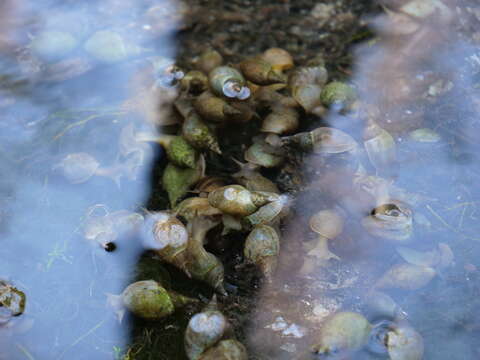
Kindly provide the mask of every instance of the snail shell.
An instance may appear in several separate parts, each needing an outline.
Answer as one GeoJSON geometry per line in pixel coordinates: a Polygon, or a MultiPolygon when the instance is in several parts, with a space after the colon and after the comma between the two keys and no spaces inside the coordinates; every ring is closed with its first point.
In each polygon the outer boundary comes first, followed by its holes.
{"type": "Polygon", "coordinates": [[[213,49],[207,49],[200,55],[196,63],[196,67],[200,70],[204,72],[205,74],[209,74],[212,70],[220,66],[223,62],[223,58],[220,53],[213,49]]]}
{"type": "Polygon", "coordinates": [[[265,225],[258,225],[251,231],[246,240],[244,250],[244,255],[246,260],[256,265],[260,270],[268,282],[271,282],[277,266],[277,262],[280,248],[280,240],[278,234],[271,226],[265,225]]]}
{"type": "Polygon", "coordinates": [[[417,290],[427,285],[436,275],[436,271],[432,267],[414,265],[412,264],[405,263],[395,265],[386,272],[378,281],[375,286],[377,288],[395,288],[407,290],[417,290]]]}
{"type": "Polygon", "coordinates": [[[195,148],[191,145],[181,136],[173,136],[166,147],[166,152],[168,159],[176,165],[182,167],[186,167],[194,169],[196,165],[198,157],[198,154],[195,148]]]}
{"type": "Polygon", "coordinates": [[[263,141],[253,143],[245,152],[244,155],[245,160],[253,164],[258,165],[262,167],[271,168],[276,167],[282,164],[284,160],[283,152],[281,148],[274,147],[270,145],[263,141]]]}
{"type": "Polygon", "coordinates": [[[223,122],[227,120],[231,117],[241,116],[242,112],[230,105],[222,98],[216,97],[212,93],[208,92],[203,92],[199,97],[195,99],[194,106],[197,112],[206,120],[214,122],[223,122]]]}
{"type": "Polygon", "coordinates": [[[280,195],[280,199],[266,204],[260,207],[257,211],[250,215],[246,216],[243,220],[250,226],[262,225],[271,223],[277,219],[282,213],[282,212],[289,201],[289,197],[286,195],[280,195]]]}
{"type": "Polygon", "coordinates": [[[245,79],[241,73],[237,70],[231,67],[225,66],[219,66],[212,70],[209,74],[209,80],[210,86],[213,92],[218,95],[227,97],[232,98],[237,98],[241,100],[247,99],[250,95],[250,91],[246,84],[245,79]]]}
{"type": "Polygon", "coordinates": [[[233,339],[226,340],[222,340],[216,345],[205,352],[203,356],[201,356],[200,360],[248,360],[248,355],[245,346],[238,341],[233,339]]]}
{"type": "Polygon", "coordinates": [[[372,327],[365,317],[359,313],[351,312],[339,312],[328,318],[325,322],[320,331],[320,336],[317,345],[312,347],[312,351],[317,354],[324,355],[328,355],[343,350],[355,350],[364,345],[367,341],[372,327]]]}
{"type": "Polygon", "coordinates": [[[294,108],[286,107],[276,107],[273,112],[266,116],[262,123],[262,126],[260,131],[270,133],[280,134],[284,134],[293,132],[298,129],[299,123],[299,117],[298,112],[294,108]]]}
{"type": "Polygon", "coordinates": [[[295,86],[292,91],[292,95],[294,99],[298,102],[307,113],[311,112],[316,108],[321,105],[320,96],[322,89],[321,85],[313,84],[305,84],[303,85],[295,86]]]}
{"type": "Polygon", "coordinates": [[[260,58],[250,58],[245,60],[240,63],[240,68],[245,77],[249,80],[256,84],[261,85],[268,85],[278,83],[284,83],[286,79],[284,75],[280,72],[274,69],[271,64],[260,58]]]}
{"type": "Polygon", "coordinates": [[[4,280],[0,280],[0,306],[3,310],[0,316],[0,324],[9,321],[11,317],[20,315],[24,312],[26,304],[26,297],[25,293],[19,290],[4,280]],[[8,314],[4,313],[7,312],[8,314]]]}
{"type": "Polygon", "coordinates": [[[248,163],[244,164],[238,161],[234,160],[241,169],[240,171],[232,175],[238,182],[240,184],[244,186],[251,191],[263,191],[275,193],[279,193],[279,190],[275,183],[270,180],[262,175],[257,171],[258,166],[253,164],[248,163]]]}
{"type": "Polygon", "coordinates": [[[228,185],[215,190],[209,194],[208,199],[209,203],[214,207],[219,209],[224,213],[236,216],[246,216],[251,214],[257,210],[257,207],[254,203],[252,197],[252,193],[242,186],[240,185],[228,185]]]}
{"type": "Polygon", "coordinates": [[[176,206],[175,211],[176,214],[184,218],[188,221],[190,221],[199,216],[211,216],[222,215],[222,212],[218,209],[211,206],[207,198],[203,197],[192,197],[184,200],[176,206]]]}
{"type": "Polygon", "coordinates": [[[89,180],[96,172],[100,166],[99,162],[92,156],[90,154],[82,152],[77,153],[73,153],[68,155],[58,164],[54,166],[54,170],[59,168],[64,176],[69,182],[73,184],[77,184],[85,182],[89,180]]]}
{"type": "Polygon", "coordinates": [[[221,151],[219,146],[218,141],[215,135],[211,130],[202,120],[196,113],[191,112],[185,119],[182,128],[182,135],[185,139],[188,142],[194,147],[200,150],[206,150],[208,149],[221,155],[221,151]]]}
{"type": "Polygon", "coordinates": [[[403,203],[397,201],[393,201],[390,203],[376,207],[369,216],[365,217],[362,221],[362,224],[369,233],[378,237],[399,242],[406,242],[411,238],[413,224],[412,211],[403,203]]]}
{"type": "Polygon", "coordinates": [[[195,360],[200,359],[202,355],[206,350],[214,345],[222,338],[229,327],[228,321],[222,313],[218,309],[216,305],[216,298],[214,298],[207,308],[192,317],[189,322],[184,336],[185,352],[190,360],[195,360]]]}
{"type": "Polygon", "coordinates": [[[400,326],[395,326],[386,334],[386,344],[388,351],[391,360],[422,360],[423,358],[424,349],[423,340],[420,334],[411,327],[407,325],[398,325],[400,326]]]}
{"type": "Polygon", "coordinates": [[[356,149],[357,145],[356,141],[349,135],[342,131],[334,128],[326,127],[320,127],[308,132],[299,133],[292,136],[282,137],[282,141],[287,144],[293,144],[298,146],[305,151],[312,151],[317,154],[333,154],[353,151],[356,149]]]}
{"type": "Polygon", "coordinates": [[[203,72],[195,70],[191,70],[180,80],[182,89],[190,93],[199,94],[203,92],[208,89],[209,84],[208,82],[208,78],[203,72]]]}
{"type": "Polygon", "coordinates": [[[396,147],[394,138],[389,132],[382,128],[372,121],[371,120],[364,132],[364,146],[370,161],[377,170],[394,162],[396,158],[396,147]]]}
{"type": "Polygon", "coordinates": [[[321,101],[324,105],[329,107],[334,106],[339,106],[343,110],[347,109],[353,104],[356,99],[356,92],[352,87],[347,84],[338,81],[334,81],[327,84],[322,90],[320,97],[321,101]]]}
{"type": "Polygon", "coordinates": [[[274,71],[283,71],[293,68],[294,64],[293,58],[289,52],[283,49],[279,48],[270,48],[263,52],[260,58],[271,65],[274,71]]]}

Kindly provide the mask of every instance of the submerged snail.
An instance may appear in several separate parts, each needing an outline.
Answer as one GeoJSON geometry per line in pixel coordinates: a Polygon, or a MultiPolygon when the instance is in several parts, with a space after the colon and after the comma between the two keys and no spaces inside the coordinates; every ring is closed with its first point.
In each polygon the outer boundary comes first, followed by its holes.
{"type": "Polygon", "coordinates": [[[338,256],[332,253],[328,248],[328,240],[332,240],[338,236],[343,230],[343,224],[344,222],[342,216],[332,209],[326,209],[318,212],[311,216],[309,221],[310,229],[314,232],[318,234],[318,241],[316,246],[308,252],[308,255],[315,256],[321,263],[332,259],[341,260],[338,256]]]}
{"type": "Polygon", "coordinates": [[[364,146],[370,161],[377,170],[381,170],[382,168],[391,164],[396,160],[396,149],[395,140],[389,132],[377,125],[374,121],[370,119],[364,131],[363,138],[364,136],[364,146]]]}
{"type": "Polygon", "coordinates": [[[172,291],[168,291],[157,282],[153,280],[144,280],[133,283],[126,287],[120,295],[107,294],[108,298],[108,302],[115,310],[120,322],[123,317],[126,308],[137,316],[147,320],[158,320],[172,314],[176,309],[197,300],[183,296],[172,291]]]}
{"type": "Polygon", "coordinates": [[[362,224],[369,233],[375,236],[398,242],[406,242],[411,238],[413,223],[412,212],[406,204],[398,201],[390,201],[392,202],[376,207],[371,214],[362,220],[362,224]]]}
{"type": "Polygon", "coordinates": [[[267,225],[256,225],[248,236],[245,243],[244,254],[246,261],[255,264],[259,269],[267,282],[272,282],[273,276],[276,269],[280,247],[280,239],[275,229],[267,225]]]}
{"type": "Polygon", "coordinates": [[[372,326],[363,315],[353,312],[338,312],[327,319],[321,328],[319,337],[317,340],[317,344],[312,347],[312,352],[316,354],[327,356],[332,355],[339,351],[349,351],[356,350],[367,343],[372,326]]]}
{"type": "Polygon", "coordinates": [[[356,99],[356,93],[354,89],[349,85],[338,81],[334,81],[327,84],[322,90],[320,97],[322,103],[326,106],[332,107],[337,107],[341,110],[348,110],[356,99]]]}
{"type": "Polygon", "coordinates": [[[376,288],[394,288],[406,290],[416,290],[425,286],[435,277],[436,273],[435,269],[427,266],[422,266],[406,263],[395,265],[388,270],[377,282],[375,285],[376,288]]]}
{"type": "Polygon", "coordinates": [[[33,54],[45,60],[49,60],[56,61],[67,55],[78,46],[78,40],[69,32],[50,30],[52,31],[44,31],[35,36],[32,40],[29,46],[33,54]]]}
{"type": "Polygon", "coordinates": [[[340,130],[328,127],[320,127],[308,132],[304,132],[293,135],[292,136],[282,137],[282,141],[287,144],[295,145],[306,151],[312,151],[317,154],[333,154],[347,152],[355,150],[357,146],[356,141],[351,136],[340,130]]]}
{"type": "Polygon", "coordinates": [[[259,191],[250,191],[240,185],[229,185],[217,189],[211,192],[208,197],[209,203],[214,207],[218,208],[224,213],[240,217],[249,215],[255,212],[257,208],[269,202],[278,200],[279,196],[278,194],[259,191]]]}
{"type": "Polygon", "coordinates": [[[140,54],[143,50],[135,44],[127,41],[116,32],[108,30],[102,30],[94,33],[84,44],[84,50],[91,56],[97,60],[106,63],[113,63],[125,60],[129,57],[140,54]]]}
{"type": "Polygon", "coordinates": [[[225,316],[219,310],[215,295],[210,303],[199,313],[195,314],[190,320],[186,329],[184,339],[184,345],[187,356],[190,360],[197,360],[201,358],[203,353],[222,339],[229,330],[230,326],[225,316]]]}
{"type": "Polygon", "coordinates": [[[218,95],[225,96],[229,98],[236,98],[240,100],[244,100],[250,97],[250,89],[246,85],[245,79],[241,73],[237,70],[231,67],[225,66],[220,66],[213,69],[209,74],[209,82],[213,92],[218,95]]]}
{"type": "Polygon", "coordinates": [[[21,315],[25,311],[26,301],[26,297],[25,293],[19,290],[8,282],[4,280],[0,280],[0,325],[5,323],[9,321],[12,317],[21,315]]]}
{"type": "Polygon", "coordinates": [[[83,152],[72,153],[64,157],[62,161],[54,166],[53,170],[60,169],[64,177],[72,184],[79,184],[87,181],[94,176],[101,176],[111,178],[118,186],[121,177],[124,173],[124,169],[120,164],[105,168],[101,167],[99,162],[90,154],[83,152]]]}

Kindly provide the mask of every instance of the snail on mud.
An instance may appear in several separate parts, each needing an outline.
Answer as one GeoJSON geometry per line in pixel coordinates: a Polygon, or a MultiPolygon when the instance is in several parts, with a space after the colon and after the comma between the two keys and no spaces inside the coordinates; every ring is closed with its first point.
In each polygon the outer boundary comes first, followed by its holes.
{"type": "Polygon", "coordinates": [[[125,308],[137,316],[147,320],[158,320],[172,314],[175,309],[196,301],[196,300],[183,296],[172,291],[168,291],[157,282],[153,280],[144,280],[133,283],[126,287],[120,295],[107,294],[109,305],[114,308],[120,322],[124,316],[125,308]]]}
{"type": "Polygon", "coordinates": [[[182,168],[170,163],[167,164],[162,176],[162,186],[168,194],[169,200],[172,207],[175,206],[180,198],[184,196],[190,188],[192,186],[204,176],[205,168],[205,161],[202,155],[199,158],[194,169],[188,168],[182,168]]]}
{"type": "Polygon", "coordinates": [[[294,145],[305,151],[312,151],[317,154],[333,154],[346,152],[355,150],[357,147],[357,143],[351,136],[340,130],[328,127],[320,127],[308,132],[297,133],[297,134],[290,136],[282,137],[282,141],[286,144],[290,145],[294,145]]]}
{"type": "Polygon", "coordinates": [[[230,98],[236,98],[240,100],[244,100],[250,97],[250,89],[246,85],[245,79],[241,73],[234,68],[226,66],[220,66],[213,69],[209,74],[209,81],[212,91],[218,95],[230,98]]]}
{"type": "Polygon", "coordinates": [[[267,225],[256,225],[248,236],[245,243],[244,254],[246,261],[254,264],[257,266],[267,282],[272,282],[273,276],[277,266],[277,262],[280,248],[280,239],[275,229],[267,225]]]}
{"type": "Polygon", "coordinates": [[[316,246],[308,252],[308,255],[316,257],[321,263],[332,259],[341,260],[338,256],[332,253],[328,248],[328,240],[334,240],[343,230],[343,224],[344,222],[342,216],[336,211],[332,209],[326,209],[318,212],[311,216],[309,221],[310,229],[318,235],[318,241],[316,246]]]}
{"type": "Polygon", "coordinates": [[[89,180],[94,176],[100,176],[110,178],[119,186],[120,182],[120,178],[124,175],[125,168],[120,164],[116,164],[110,167],[101,167],[99,162],[90,154],[83,152],[69,154],[62,159],[62,161],[54,166],[53,170],[59,169],[63,175],[70,183],[75,184],[83,183],[89,180]]]}
{"type": "Polygon", "coordinates": [[[369,233],[375,236],[401,243],[406,242],[409,240],[412,234],[413,221],[412,216],[412,212],[406,204],[398,201],[390,201],[389,203],[381,205],[375,208],[370,215],[366,217],[362,220],[362,224],[369,233]]]}
{"type": "Polygon", "coordinates": [[[195,314],[190,320],[186,329],[184,337],[185,351],[189,360],[197,360],[201,358],[203,353],[222,339],[230,330],[230,326],[226,318],[218,308],[218,306],[215,295],[210,303],[199,313],[195,314]]]}
{"type": "Polygon", "coordinates": [[[228,185],[215,190],[209,194],[208,199],[212,206],[219,209],[223,212],[230,215],[243,217],[251,214],[255,212],[257,208],[269,202],[278,200],[279,194],[257,191],[250,191],[240,185],[228,185]]]}
{"type": "Polygon", "coordinates": [[[213,49],[208,49],[201,53],[199,57],[195,63],[195,67],[197,68],[206,74],[208,74],[214,69],[222,65],[223,61],[223,57],[220,53],[213,49]]]}
{"type": "Polygon", "coordinates": [[[270,63],[258,57],[253,58],[249,58],[245,60],[240,63],[240,68],[244,76],[255,84],[260,85],[268,85],[278,83],[285,83],[286,79],[285,75],[278,70],[274,68],[270,63]]]}
{"type": "Polygon", "coordinates": [[[216,135],[214,133],[203,121],[197,113],[190,112],[184,120],[182,128],[182,135],[184,139],[194,147],[200,150],[210,150],[218,154],[221,154],[221,152],[216,135]]]}
{"type": "Polygon", "coordinates": [[[351,351],[358,349],[367,343],[372,326],[363,315],[353,312],[338,312],[327,319],[320,330],[319,336],[317,339],[317,344],[311,348],[312,352],[316,354],[326,356],[333,355],[338,352],[351,351]]]}
{"type": "Polygon", "coordinates": [[[270,114],[266,116],[262,123],[261,132],[279,134],[286,134],[294,132],[298,128],[299,124],[299,114],[294,108],[282,106],[278,106],[273,108],[273,110],[270,114]]]}
{"type": "Polygon", "coordinates": [[[284,162],[284,153],[282,149],[277,147],[272,146],[267,143],[263,140],[258,140],[253,143],[244,153],[244,158],[247,162],[267,168],[272,168],[276,167],[280,165],[284,162]]]}
{"type": "Polygon", "coordinates": [[[204,92],[194,100],[194,105],[195,109],[202,118],[208,121],[219,123],[224,122],[241,115],[241,111],[231,105],[223,98],[216,96],[209,91],[204,92]]]}

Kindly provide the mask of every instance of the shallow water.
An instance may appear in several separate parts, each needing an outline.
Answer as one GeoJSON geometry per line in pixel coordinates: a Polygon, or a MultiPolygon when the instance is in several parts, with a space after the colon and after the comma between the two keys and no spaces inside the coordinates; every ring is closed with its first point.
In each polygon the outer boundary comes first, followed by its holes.
{"type": "MultiPolygon", "coordinates": [[[[412,33],[403,34],[409,27],[384,14],[364,14],[372,34],[367,41],[352,48],[353,65],[346,69],[327,55],[336,49],[322,47],[332,79],[346,79],[355,86],[361,103],[370,105],[343,113],[332,108],[321,117],[302,114],[302,132],[324,125],[342,130],[358,143],[357,152],[340,155],[305,155],[293,164],[303,183],[294,190],[291,214],[282,221],[280,263],[273,285],[257,288],[258,280],[241,266],[244,233],[230,235],[210,249],[225,262],[228,296],[220,298],[240,340],[248,347],[251,358],[272,359],[310,358],[309,348],[317,343],[326,318],[339,310],[363,313],[372,324],[386,319],[411,326],[424,339],[424,359],[475,359],[479,357],[478,255],[480,244],[477,207],[480,201],[477,179],[480,172],[478,157],[480,55],[475,27],[480,21],[480,7],[460,0],[423,19],[415,19],[412,33]],[[378,304],[369,305],[368,296],[386,271],[394,265],[411,262],[434,270],[434,276],[417,289],[398,289],[398,283],[381,290],[397,304],[395,315],[382,312],[378,304]],[[412,211],[412,232],[408,239],[392,240],[366,230],[362,223],[375,207],[401,200],[412,211]],[[322,265],[306,254],[316,236],[308,229],[308,218],[318,210],[331,208],[339,212],[344,219],[344,229],[328,246],[340,259],[322,265]],[[365,150],[364,128],[368,110],[379,125],[394,137],[396,157],[375,163],[365,150]],[[434,131],[418,142],[410,133],[420,127],[434,131]],[[351,183],[354,176],[362,185],[351,183]]],[[[93,4],[47,1],[3,2],[0,7],[0,234],[4,246],[0,249],[0,276],[26,294],[26,311],[0,326],[1,359],[184,359],[182,336],[186,324],[197,308],[187,310],[158,323],[144,322],[127,315],[120,323],[107,300],[107,294],[119,294],[134,279],[169,277],[172,287],[206,303],[213,291],[149,256],[138,261],[144,250],[137,232],[146,212],[168,209],[168,202],[158,180],[166,159],[160,147],[134,141],[135,132],[156,132],[175,117],[169,104],[178,94],[178,88],[165,88],[155,81],[164,79],[164,69],[175,62],[190,65],[189,51],[198,56],[203,47],[190,45],[195,33],[217,22],[201,17],[202,7],[215,14],[207,5],[195,3],[195,13],[182,3],[146,1],[136,2],[108,0],[93,4]],[[109,37],[95,44],[93,35],[109,37]]],[[[233,6],[216,21],[233,21],[223,44],[223,54],[230,62],[266,49],[252,45],[249,54],[237,54],[232,49],[248,49],[248,42],[238,38],[250,24],[243,18],[258,9],[265,24],[277,9],[273,3],[247,4],[244,14],[233,6]]],[[[296,7],[287,2],[281,6],[292,17],[284,20],[302,23],[303,31],[313,22],[321,23],[321,8],[305,1],[296,7]]],[[[233,144],[225,153],[241,159],[239,140],[256,126],[247,124],[243,130],[227,129],[220,145],[233,144]]],[[[207,172],[223,175],[235,172],[230,159],[208,156],[207,172]]],[[[355,351],[325,358],[388,359],[386,353],[376,354],[367,346],[355,351]]],[[[345,18],[347,2],[330,10],[336,22],[345,18]]],[[[282,172],[268,171],[264,174],[289,189],[282,172]]],[[[302,46],[315,55],[315,28],[302,46]]],[[[285,42],[277,41],[276,46],[294,47],[287,36],[285,42]]],[[[301,65],[308,55],[295,54],[301,65]]]]}

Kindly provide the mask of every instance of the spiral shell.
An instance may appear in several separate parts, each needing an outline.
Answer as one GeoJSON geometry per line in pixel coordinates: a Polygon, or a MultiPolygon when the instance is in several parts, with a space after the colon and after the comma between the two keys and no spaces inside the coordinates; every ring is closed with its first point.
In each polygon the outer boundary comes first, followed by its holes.
{"type": "Polygon", "coordinates": [[[277,148],[270,145],[263,141],[253,143],[245,152],[244,155],[245,160],[253,164],[261,166],[267,168],[271,168],[276,167],[282,164],[284,160],[283,152],[281,148],[277,148]]]}
{"type": "Polygon", "coordinates": [[[245,77],[249,80],[256,84],[261,85],[266,85],[278,83],[285,83],[286,79],[284,75],[280,72],[274,69],[271,64],[260,58],[250,58],[245,60],[240,63],[240,68],[245,77]]]}
{"type": "Polygon", "coordinates": [[[271,282],[276,269],[280,247],[280,240],[278,234],[271,226],[265,225],[258,225],[251,231],[246,240],[244,250],[244,255],[246,260],[256,265],[264,276],[267,281],[271,282]]]}
{"type": "Polygon", "coordinates": [[[353,151],[357,148],[357,142],[349,135],[338,129],[327,127],[320,127],[308,132],[299,133],[291,136],[282,137],[282,141],[287,144],[291,144],[299,146],[302,149],[306,151],[312,151],[317,154],[334,154],[353,151]]]}
{"type": "Polygon", "coordinates": [[[289,52],[283,49],[279,48],[271,48],[264,51],[260,57],[263,60],[271,65],[274,71],[283,71],[293,68],[294,64],[293,58],[289,52]]]}
{"type": "Polygon", "coordinates": [[[254,203],[252,197],[252,193],[240,185],[228,185],[215,190],[209,194],[208,199],[209,203],[214,207],[219,209],[225,213],[236,216],[246,216],[251,214],[257,210],[257,207],[254,203]]]}
{"type": "Polygon", "coordinates": [[[225,96],[231,98],[236,98],[242,100],[247,99],[250,95],[250,90],[246,85],[245,80],[242,74],[237,70],[231,67],[225,66],[219,66],[212,70],[209,74],[209,81],[212,91],[216,94],[221,96],[225,96]]]}
{"type": "Polygon", "coordinates": [[[298,129],[299,123],[299,117],[298,113],[294,108],[286,107],[277,107],[263,120],[261,130],[259,131],[270,133],[281,134],[285,134],[293,132],[298,129]]]}
{"type": "Polygon", "coordinates": [[[208,74],[214,69],[220,66],[223,62],[223,58],[220,53],[213,49],[207,49],[200,55],[196,63],[196,67],[200,70],[207,74],[208,74]]]}
{"type": "Polygon", "coordinates": [[[399,242],[407,242],[410,238],[412,233],[413,221],[412,212],[405,204],[398,201],[391,201],[390,203],[379,206],[373,210],[371,214],[362,220],[362,224],[369,233],[378,237],[399,242]]]}
{"type": "Polygon", "coordinates": [[[221,151],[216,136],[212,131],[202,120],[196,113],[191,112],[185,119],[182,128],[182,135],[185,139],[188,142],[194,147],[200,150],[206,150],[208,149],[221,155],[221,151]]]}
{"type": "Polygon", "coordinates": [[[194,106],[197,112],[206,120],[214,122],[223,122],[232,118],[238,117],[241,115],[241,111],[230,105],[222,98],[216,97],[212,93],[208,92],[203,92],[199,97],[195,99],[194,106]]]}
{"type": "Polygon", "coordinates": [[[248,360],[248,355],[245,346],[238,341],[233,339],[229,339],[227,340],[223,340],[213,347],[206,351],[200,360],[248,360]]]}

